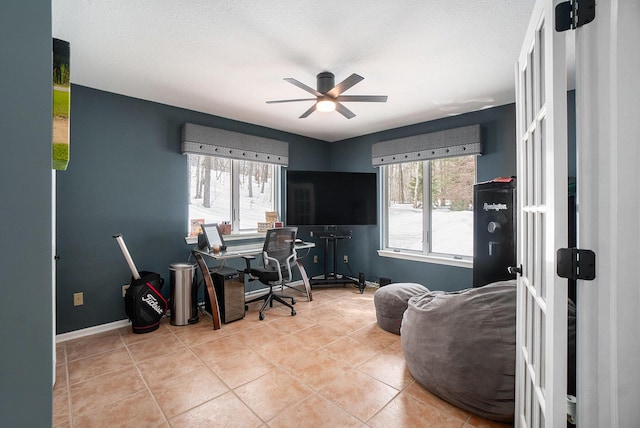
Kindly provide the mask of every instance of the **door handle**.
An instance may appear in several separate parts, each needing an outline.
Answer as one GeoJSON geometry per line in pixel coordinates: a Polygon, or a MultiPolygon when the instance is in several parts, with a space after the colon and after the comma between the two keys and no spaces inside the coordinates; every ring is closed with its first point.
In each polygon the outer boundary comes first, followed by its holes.
{"type": "Polygon", "coordinates": [[[520,266],[511,266],[507,268],[507,271],[511,274],[513,275],[518,274],[521,276],[522,276],[522,265],[518,265],[520,266]]]}

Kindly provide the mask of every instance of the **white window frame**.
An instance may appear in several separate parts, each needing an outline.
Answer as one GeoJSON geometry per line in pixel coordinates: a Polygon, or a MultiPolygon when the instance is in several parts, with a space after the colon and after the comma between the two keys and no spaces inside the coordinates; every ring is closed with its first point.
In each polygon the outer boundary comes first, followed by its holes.
{"type": "MultiPolygon", "coordinates": [[[[431,216],[432,206],[431,199],[432,195],[431,188],[431,171],[432,159],[423,161],[423,176],[429,177],[429,179],[423,179],[423,246],[422,251],[389,247],[388,226],[388,166],[384,165],[381,166],[381,182],[382,196],[381,200],[382,208],[382,220],[381,235],[382,249],[378,250],[378,254],[383,257],[439,264],[469,268],[473,268],[473,256],[469,256],[453,254],[438,253],[430,251],[431,245],[431,216]]],[[[469,155],[474,156],[475,166],[475,173],[477,179],[477,156],[469,155]]]]}
{"type": "MultiPolygon", "coordinates": [[[[244,161],[239,159],[228,159],[231,163],[231,188],[230,215],[232,227],[232,234],[248,234],[257,233],[257,227],[251,228],[240,229],[240,185],[239,172],[240,170],[239,163],[244,161]]],[[[259,162],[257,163],[268,164],[273,168],[273,182],[271,191],[273,203],[273,211],[280,213],[282,166],[277,164],[270,164],[266,162],[259,162]]],[[[188,160],[188,165],[187,169],[188,175],[188,186],[187,191],[189,195],[187,203],[187,212],[189,214],[191,178],[190,164],[188,160]]],[[[192,156],[208,156],[212,158],[218,158],[217,156],[206,154],[187,154],[187,157],[192,156]]],[[[190,218],[187,218],[187,236],[190,229],[190,218]]]]}

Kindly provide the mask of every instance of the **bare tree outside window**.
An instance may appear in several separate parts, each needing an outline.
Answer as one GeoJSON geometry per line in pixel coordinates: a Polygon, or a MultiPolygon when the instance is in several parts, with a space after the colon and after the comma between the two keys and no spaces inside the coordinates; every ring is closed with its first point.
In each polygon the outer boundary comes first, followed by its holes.
{"type": "Polygon", "coordinates": [[[275,211],[276,169],[275,165],[256,162],[244,161],[211,156],[190,154],[188,158],[189,172],[189,220],[201,220],[207,223],[219,223],[232,220],[235,232],[257,230],[257,223],[265,220],[265,211],[275,211]]]}
{"type": "Polygon", "coordinates": [[[386,166],[387,199],[386,203],[387,219],[386,229],[387,247],[395,249],[415,251],[427,254],[439,254],[472,257],[473,229],[473,186],[475,182],[476,168],[475,156],[463,156],[428,161],[394,164],[386,166]],[[428,174],[427,181],[424,180],[424,174],[428,174]]]}

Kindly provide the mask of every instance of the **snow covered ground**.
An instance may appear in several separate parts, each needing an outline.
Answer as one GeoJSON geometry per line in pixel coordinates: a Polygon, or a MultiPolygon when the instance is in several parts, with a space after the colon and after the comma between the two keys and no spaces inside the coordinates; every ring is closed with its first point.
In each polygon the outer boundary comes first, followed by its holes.
{"type": "MultiPolygon", "coordinates": [[[[433,237],[432,252],[472,256],[473,252],[473,211],[450,211],[446,209],[438,209],[433,211],[432,220],[432,231],[433,237]]],[[[389,211],[389,241],[390,247],[422,251],[422,224],[423,210],[414,208],[409,204],[394,204],[389,211]]]]}

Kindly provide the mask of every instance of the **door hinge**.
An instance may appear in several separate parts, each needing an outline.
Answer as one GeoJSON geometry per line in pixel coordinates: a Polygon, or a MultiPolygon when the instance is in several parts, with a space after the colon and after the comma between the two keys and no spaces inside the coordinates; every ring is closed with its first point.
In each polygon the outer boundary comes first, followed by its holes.
{"type": "Polygon", "coordinates": [[[595,16],[595,0],[572,0],[560,3],[555,8],[555,27],[556,31],[561,32],[571,29],[575,29],[594,20],[595,16]]]}
{"type": "Polygon", "coordinates": [[[594,252],[590,250],[583,250],[575,248],[562,248],[557,250],[557,273],[559,277],[574,280],[591,280],[595,279],[596,275],[595,271],[596,267],[596,257],[594,252]]]}
{"type": "Polygon", "coordinates": [[[571,424],[576,425],[576,407],[577,401],[576,397],[571,395],[567,395],[567,421],[571,424]]]}

